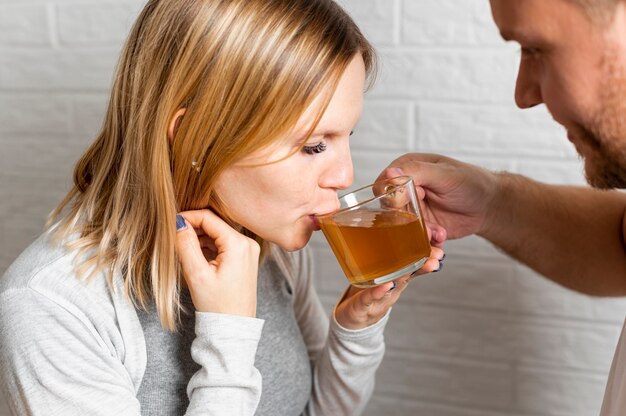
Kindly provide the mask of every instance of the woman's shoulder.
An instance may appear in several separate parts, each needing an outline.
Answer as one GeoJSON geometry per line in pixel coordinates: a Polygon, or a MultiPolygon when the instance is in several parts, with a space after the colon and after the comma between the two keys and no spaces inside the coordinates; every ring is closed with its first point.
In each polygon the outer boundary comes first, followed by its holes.
{"type": "Polygon", "coordinates": [[[34,354],[36,358],[54,361],[73,360],[75,354],[81,354],[85,357],[98,357],[90,363],[107,361],[112,368],[123,368],[127,371],[135,386],[139,386],[145,369],[145,343],[141,326],[134,308],[123,292],[123,281],[114,280],[115,290],[111,290],[106,273],[99,273],[90,279],[81,278],[75,271],[77,253],[58,243],[47,235],[42,235],[21,253],[0,279],[0,363],[17,361],[26,362],[32,359],[31,353],[45,350],[45,354],[34,354]]]}
{"type": "Polygon", "coordinates": [[[25,249],[21,253],[6,270],[0,281],[0,293],[10,290],[27,288],[46,278],[58,281],[68,277],[67,275],[72,273],[71,260],[72,254],[62,244],[55,242],[47,232],[40,236],[25,249]]]}
{"type": "Polygon", "coordinates": [[[17,257],[0,279],[0,297],[4,298],[13,297],[34,297],[52,301],[67,310],[70,304],[72,309],[81,310],[85,313],[92,314],[110,314],[115,315],[113,301],[113,294],[109,287],[108,279],[104,273],[99,273],[92,278],[88,278],[78,275],[76,271],[77,261],[77,255],[76,251],[68,249],[64,242],[59,242],[46,232],[40,236],[17,257]]]}

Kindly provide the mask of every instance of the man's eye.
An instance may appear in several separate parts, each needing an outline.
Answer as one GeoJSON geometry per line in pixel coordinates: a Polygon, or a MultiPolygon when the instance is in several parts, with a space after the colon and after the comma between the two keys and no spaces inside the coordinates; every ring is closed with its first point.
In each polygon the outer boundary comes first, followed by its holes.
{"type": "Polygon", "coordinates": [[[530,57],[535,56],[539,53],[539,49],[537,48],[522,47],[521,50],[522,57],[523,56],[530,57]]]}
{"type": "Polygon", "coordinates": [[[317,154],[321,153],[326,150],[327,145],[323,142],[321,142],[317,144],[312,146],[304,146],[303,145],[302,150],[304,153],[312,155],[313,154],[317,154]]]}

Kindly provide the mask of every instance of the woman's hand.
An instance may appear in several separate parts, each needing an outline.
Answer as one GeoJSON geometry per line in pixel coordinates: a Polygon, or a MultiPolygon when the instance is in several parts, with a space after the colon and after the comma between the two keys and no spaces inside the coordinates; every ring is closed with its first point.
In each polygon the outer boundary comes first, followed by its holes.
{"type": "Polygon", "coordinates": [[[177,216],[176,253],[181,264],[185,281],[189,289],[194,306],[198,312],[211,312],[252,317],[256,317],[257,281],[260,247],[258,243],[236,231],[210,210],[184,211],[177,216]]]}
{"type": "Polygon", "coordinates": [[[395,280],[376,287],[366,289],[362,289],[352,286],[348,290],[335,309],[335,319],[343,328],[354,330],[361,329],[374,324],[380,320],[397,300],[412,278],[424,274],[440,270],[445,255],[442,249],[437,247],[433,247],[429,258],[425,263],[420,270],[409,276],[405,276],[395,280]]]}

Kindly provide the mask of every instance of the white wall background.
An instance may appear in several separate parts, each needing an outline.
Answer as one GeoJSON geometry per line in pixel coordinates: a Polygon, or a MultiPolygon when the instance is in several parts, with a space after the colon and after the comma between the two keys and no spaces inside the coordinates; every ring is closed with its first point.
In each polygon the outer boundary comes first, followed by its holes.
{"type": "MultiPolygon", "coordinates": [[[[394,310],[387,331],[387,351],[367,415],[482,416],[586,416],[598,413],[609,366],[626,308],[625,300],[588,298],[562,289],[503,256],[482,240],[471,238],[449,243],[444,271],[414,281],[394,310]]],[[[512,96],[518,54],[516,46],[503,44],[491,19],[487,0],[341,0],[381,53],[382,69],[379,81],[367,98],[365,111],[352,143],[358,184],[369,183],[390,160],[408,151],[439,152],[493,169],[506,169],[552,183],[582,184],[581,165],[559,126],[554,125],[544,107],[522,112],[514,107],[512,96]]],[[[0,274],[41,229],[46,216],[68,189],[73,164],[96,133],[101,120],[114,67],[122,42],[143,0],[0,0],[0,274]]],[[[344,287],[344,277],[319,235],[312,242],[319,263],[318,286],[325,304],[330,308],[344,287]]],[[[7,413],[0,399],[0,415],[7,413]]]]}

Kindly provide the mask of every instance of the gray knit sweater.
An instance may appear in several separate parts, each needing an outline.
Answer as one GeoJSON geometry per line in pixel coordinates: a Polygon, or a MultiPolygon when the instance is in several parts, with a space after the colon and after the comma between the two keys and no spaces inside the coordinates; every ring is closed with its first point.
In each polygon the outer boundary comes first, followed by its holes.
{"type": "MultiPolygon", "coordinates": [[[[79,280],[74,272],[74,254],[52,244],[44,234],[23,252],[0,280],[0,385],[14,415],[142,415],[140,388],[148,383],[146,338],[136,310],[123,294],[123,279],[115,275],[111,289],[104,273],[88,283],[79,280]]],[[[312,265],[305,250],[289,254],[273,246],[270,256],[286,280],[293,295],[293,314],[311,364],[310,394],[302,413],[308,415],[349,415],[361,413],[372,393],[375,372],[381,361],[384,351],[383,330],[388,317],[363,330],[352,331],[342,328],[333,320],[329,323],[311,282],[312,265]]],[[[255,415],[265,385],[255,361],[261,337],[273,337],[276,326],[266,325],[264,319],[195,312],[195,337],[191,343],[191,356],[198,368],[185,385],[188,403],[185,415],[255,415]]],[[[275,401],[291,400],[286,396],[275,401]]]]}

